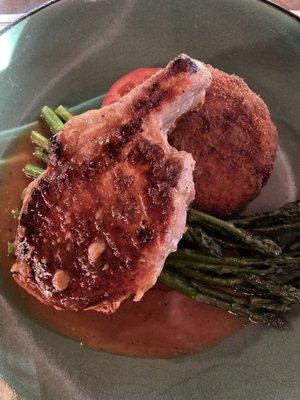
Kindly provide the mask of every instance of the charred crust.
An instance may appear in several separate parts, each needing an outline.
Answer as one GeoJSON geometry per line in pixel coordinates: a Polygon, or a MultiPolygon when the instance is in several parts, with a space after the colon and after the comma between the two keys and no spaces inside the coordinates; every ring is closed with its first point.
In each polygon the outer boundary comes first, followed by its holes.
{"type": "Polygon", "coordinates": [[[117,136],[118,140],[121,144],[125,144],[128,143],[135,134],[141,131],[143,121],[141,117],[137,117],[132,119],[129,123],[121,125],[118,131],[117,136]]]}
{"type": "Polygon", "coordinates": [[[153,164],[154,163],[158,163],[162,161],[164,157],[164,153],[163,149],[159,146],[155,144],[150,143],[149,141],[145,139],[140,139],[136,144],[128,156],[129,160],[134,164],[144,164],[149,162],[153,164]]]}
{"type": "Polygon", "coordinates": [[[152,110],[158,107],[165,98],[168,92],[162,89],[161,89],[158,82],[155,82],[153,85],[148,88],[144,96],[136,102],[133,106],[134,110],[139,113],[142,117],[144,117],[152,110]]]}
{"type": "Polygon", "coordinates": [[[196,63],[190,58],[185,56],[177,56],[171,64],[169,69],[171,73],[175,74],[183,72],[188,72],[195,73],[198,71],[198,67],[196,63]]]}
{"type": "Polygon", "coordinates": [[[38,189],[39,192],[44,191],[48,189],[50,185],[49,181],[46,179],[41,179],[39,183],[39,185],[37,189],[36,187],[33,191],[35,193],[37,192],[34,190],[38,189]]]}
{"type": "Polygon", "coordinates": [[[93,180],[96,174],[96,173],[100,171],[102,166],[99,160],[93,159],[92,160],[88,160],[82,163],[82,164],[79,170],[81,176],[83,180],[88,181],[89,181],[93,180]]]}
{"type": "Polygon", "coordinates": [[[97,164],[96,160],[89,160],[87,163],[87,167],[92,170],[93,169],[95,169],[97,165],[97,164]]]}
{"type": "Polygon", "coordinates": [[[59,141],[59,136],[57,135],[55,135],[49,138],[49,144],[50,160],[52,164],[54,164],[62,158],[63,154],[63,150],[59,141]]]}
{"type": "Polygon", "coordinates": [[[149,203],[149,208],[153,209],[157,206],[166,206],[171,196],[171,189],[177,186],[183,167],[182,165],[178,160],[170,159],[165,159],[165,154],[163,150],[160,146],[151,143],[145,139],[141,139],[136,144],[128,156],[131,163],[135,164],[150,165],[145,172],[149,184],[146,189],[146,193],[150,200],[149,203]]]}
{"type": "Polygon", "coordinates": [[[111,139],[105,144],[105,148],[110,158],[113,159],[117,158],[121,151],[121,147],[117,142],[116,140],[111,139]]]}
{"type": "Polygon", "coordinates": [[[142,127],[143,121],[140,116],[134,118],[127,123],[120,126],[115,135],[112,136],[105,145],[106,150],[109,156],[113,159],[118,157],[124,147],[137,133],[142,131],[142,127]]]}
{"type": "Polygon", "coordinates": [[[19,256],[23,258],[24,259],[29,255],[30,251],[30,247],[25,239],[26,238],[21,238],[23,239],[19,242],[18,249],[19,256]]]}
{"type": "Polygon", "coordinates": [[[182,164],[177,161],[177,160],[172,159],[168,159],[162,164],[164,165],[155,165],[153,169],[151,170],[151,174],[150,179],[154,182],[163,182],[167,184],[167,185],[171,187],[175,187],[178,183],[179,177],[182,171],[182,164]]]}
{"type": "Polygon", "coordinates": [[[148,172],[149,177],[152,182],[163,182],[167,183],[170,187],[174,187],[177,185],[180,174],[182,171],[182,164],[178,160],[170,159],[164,159],[164,153],[163,149],[159,146],[151,143],[145,139],[141,139],[143,140],[138,141],[135,146],[132,150],[128,157],[131,162],[135,164],[150,164],[149,173],[148,172]]]}
{"type": "Polygon", "coordinates": [[[19,223],[21,227],[26,227],[27,221],[27,217],[25,212],[22,212],[19,219],[19,223]]]}
{"type": "Polygon", "coordinates": [[[148,227],[143,227],[136,231],[136,237],[140,243],[141,244],[147,244],[151,242],[155,237],[155,232],[152,228],[148,227]]]}

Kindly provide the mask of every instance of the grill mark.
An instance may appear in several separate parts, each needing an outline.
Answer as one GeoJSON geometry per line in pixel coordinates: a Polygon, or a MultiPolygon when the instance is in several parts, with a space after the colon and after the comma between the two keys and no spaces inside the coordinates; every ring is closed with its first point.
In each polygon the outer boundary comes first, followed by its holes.
{"type": "Polygon", "coordinates": [[[110,158],[113,159],[118,158],[121,152],[124,147],[133,137],[137,133],[142,131],[142,126],[143,122],[142,118],[139,116],[133,118],[127,123],[121,126],[113,137],[109,138],[108,142],[105,144],[105,148],[110,158]]]}
{"type": "Polygon", "coordinates": [[[152,228],[148,227],[143,227],[136,232],[136,237],[141,244],[147,244],[154,240],[155,236],[155,232],[152,228]]]}
{"type": "Polygon", "coordinates": [[[59,141],[59,135],[55,135],[49,138],[49,146],[50,162],[52,165],[56,165],[58,161],[59,161],[62,159],[63,155],[63,150],[59,141]]]}
{"type": "Polygon", "coordinates": [[[149,162],[154,163],[158,163],[162,161],[164,157],[164,153],[163,149],[159,146],[155,144],[150,143],[149,141],[145,139],[140,139],[136,144],[130,153],[129,152],[128,158],[132,164],[145,164],[149,162]]]}
{"type": "Polygon", "coordinates": [[[185,57],[180,56],[175,58],[173,62],[171,64],[169,69],[170,73],[177,74],[177,73],[186,72],[190,71],[192,73],[196,73],[198,70],[198,66],[192,59],[185,57]]]}
{"type": "Polygon", "coordinates": [[[143,95],[144,96],[135,103],[133,105],[134,110],[139,113],[140,116],[145,117],[152,110],[159,107],[159,106],[166,97],[169,91],[161,89],[159,83],[155,82],[151,87],[147,89],[143,95]]]}
{"type": "Polygon", "coordinates": [[[25,259],[27,255],[28,255],[30,251],[30,247],[27,242],[25,238],[24,237],[21,240],[20,244],[19,242],[18,252],[19,250],[19,255],[25,259]]]}
{"type": "Polygon", "coordinates": [[[147,177],[145,181],[150,182],[145,189],[145,193],[148,200],[148,208],[153,210],[159,207],[166,209],[168,208],[170,199],[172,194],[172,188],[176,186],[183,168],[182,164],[177,160],[163,158],[165,155],[163,149],[159,146],[151,143],[145,139],[141,139],[136,144],[128,156],[129,161],[133,164],[149,165],[149,167],[144,172],[147,177]]]}

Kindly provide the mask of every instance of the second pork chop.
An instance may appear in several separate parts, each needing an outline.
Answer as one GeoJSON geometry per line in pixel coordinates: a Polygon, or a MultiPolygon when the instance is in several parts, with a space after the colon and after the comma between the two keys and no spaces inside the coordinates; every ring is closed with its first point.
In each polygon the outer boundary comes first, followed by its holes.
{"type": "Polygon", "coordinates": [[[211,78],[209,70],[202,64],[182,54],[169,63],[167,67],[112,105],[71,118],[62,131],[51,141],[50,160],[46,172],[29,186],[23,204],[16,242],[17,246],[17,261],[12,270],[15,280],[22,286],[42,301],[58,308],[79,310],[90,308],[105,312],[112,312],[118,307],[121,301],[132,294],[139,300],[148,289],[154,285],[168,254],[175,249],[185,229],[187,208],[194,197],[193,171],[195,162],[188,153],[177,151],[167,143],[166,133],[179,116],[202,103],[211,78]]]}

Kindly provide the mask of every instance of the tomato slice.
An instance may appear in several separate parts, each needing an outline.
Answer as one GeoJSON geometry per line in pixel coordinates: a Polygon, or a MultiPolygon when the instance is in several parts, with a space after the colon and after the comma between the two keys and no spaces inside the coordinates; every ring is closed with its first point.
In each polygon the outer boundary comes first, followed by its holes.
{"type": "Polygon", "coordinates": [[[142,83],[147,79],[162,68],[138,68],[121,77],[114,83],[106,94],[102,102],[102,106],[106,106],[115,102],[119,100],[123,96],[132,90],[136,86],[142,83]]]}

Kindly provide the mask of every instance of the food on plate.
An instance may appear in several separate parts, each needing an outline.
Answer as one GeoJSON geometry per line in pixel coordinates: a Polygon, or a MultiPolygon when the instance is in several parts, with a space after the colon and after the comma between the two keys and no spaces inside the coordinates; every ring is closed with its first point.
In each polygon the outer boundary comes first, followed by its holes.
{"type": "Polygon", "coordinates": [[[41,300],[58,308],[80,310],[90,308],[104,312],[113,312],[126,297],[133,295],[138,301],[148,289],[154,285],[163,267],[165,259],[170,252],[174,251],[185,230],[187,208],[194,197],[194,187],[192,175],[194,162],[190,154],[178,151],[168,144],[166,134],[170,127],[183,113],[202,104],[206,88],[210,84],[211,74],[203,64],[184,55],[180,55],[168,64],[166,68],[110,106],[88,112],[71,118],[59,134],[51,138],[48,169],[27,188],[21,212],[16,243],[17,260],[12,269],[14,279],[26,289],[41,300]]]}
{"type": "MultiPolygon", "coordinates": [[[[24,169],[26,176],[36,180],[26,189],[22,211],[14,210],[13,216],[20,219],[16,245],[9,243],[8,252],[18,258],[11,271],[18,283],[42,301],[57,308],[81,310],[91,309],[112,313],[124,298],[133,295],[137,301],[155,282],[158,276],[161,283],[199,302],[209,304],[243,317],[281,329],[287,326],[282,314],[297,309],[300,303],[300,291],[297,285],[300,261],[299,245],[300,204],[298,200],[277,210],[225,221],[198,210],[190,209],[186,218],[187,208],[193,197],[193,161],[189,153],[178,151],[167,143],[167,131],[183,113],[195,107],[199,116],[205,90],[213,94],[215,101],[209,102],[210,118],[224,112],[224,104],[238,98],[237,89],[240,84],[245,91],[245,85],[235,77],[230,77],[185,56],[179,56],[164,69],[149,70],[139,69],[118,81],[106,97],[105,104],[114,103],[110,106],[74,117],[65,107],[60,106],[54,111],[45,105],[40,113],[54,135],[48,139],[37,131],[31,131],[31,141],[36,147],[34,155],[42,163],[47,164],[47,170],[29,163],[24,169]],[[221,81],[233,79],[235,87],[232,97],[224,92],[222,100],[216,81],[213,90],[208,88],[210,81],[210,69],[221,81]],[[133,90],[135,83],[142,83],[144,75],[153,76],[133,90]]],[[[276,152],[276,130],[248,134],[266,139],[265,145],[258,146],[262,159],[269,160],[269,170],[276,152]]],[[[270,121],[268,113],[257,96],[252,93],[249,108],[248,121],[253,131],[256,119],[254,110],[258,110],[254,103],[258,102],[262,108],[266,127],[270,121]]],[[[182,123],[187,131],[180,130],[181,136],[188,135],[188,124],[182,123]]],[[[225,139],[226,135],[217,129],[221,126],[216,124],[216,131],[225,139]]],[[[238,121],[233,131],[243,129],[238,121]]]]}
{"type": "MultiPolygon", "coordinates": [[[[262,187],[266,182],[272,170],[277,150],[277,133],[266,105],[262,99],[250,89],[242,79],[234,75],[230,75],[208,65],[212,75],[212,82],[207,90],[203,106],[197,110],[193,110],[181,117],[176,126],[169,134],[169,140],[170,144],[180,150],[184,150],[192,154],[196,162],[194,173],[194,179],[196,195],[192,207],[214,215],[224,216],[243,206],[249,201],[258,196],[262,187]]],[[[118,80],[110,89],[103,101],[103,106],[119,99],[133,87],[134,83],[139,84],[144,80],[159,69],[150,68],[140,68],[129,73],[118,80]]]]}
{"type": "Polygon", "coordinates": [[[194,180],[196,191],[196,196],[193,204],[195,208],[214,215],[224,216],[241,207],[251,200],[259,195],[262,187],[267,181],[272,170],[277,150],[277,133],[266,105],[262,99],[250,89],[242,79],[234,75],[230,75],[209,66],[212,74],[212,82],[206,93],[205,102],[201,109],[187,113],[178,122],[175,129],[169,135],[169,143],[180,150],[184,150],[192,154],[196,162],[194,173],[194,180]]]}

